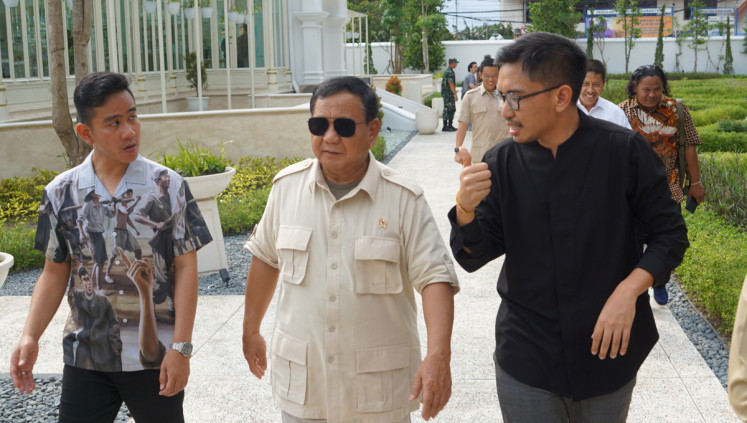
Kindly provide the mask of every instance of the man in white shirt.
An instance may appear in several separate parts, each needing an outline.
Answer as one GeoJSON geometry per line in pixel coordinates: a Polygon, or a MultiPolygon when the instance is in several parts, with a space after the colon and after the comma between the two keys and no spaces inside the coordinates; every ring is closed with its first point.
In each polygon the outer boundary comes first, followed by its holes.
{"type": "Polygon", "coordinates": [[[245,246],[253,255],[246,286],[246,302],[243,329],[243,351],[252,373],[262,379],[267,368],[267,346],[259,328],[277,286],[280,290],[271,347],[271,379],[274,398],[282,412],[282,423],[410,423],[410,413],[423,404],[421,415],[424,420],[437,416],[451,396],[450,345],[453,316],[453,296],[459,289],[453,265],[421,188],[377,161],[369,151],[377,139],[380,127],[376,95],[360,78],[346,76],[327,79],[316,88],[310,102],[312,116],[308,121],[314,157],[287,167],[277,174],[262,218],[245,246]],[[422,359],[417,324],[416,292],[420,293],[427,334],[427,353],[422,359]]]}
{"type": "Polygon", "coordinates": [[[632,129],[624,112],[615,104],[601,97],[606,81],[606,69],[603,63],[597,60],[592,59],[588,61],[586,77],[583,82],[581,93],[577,102],[578,107],[587,115],[614,123],[628,129],[632,129]]]}

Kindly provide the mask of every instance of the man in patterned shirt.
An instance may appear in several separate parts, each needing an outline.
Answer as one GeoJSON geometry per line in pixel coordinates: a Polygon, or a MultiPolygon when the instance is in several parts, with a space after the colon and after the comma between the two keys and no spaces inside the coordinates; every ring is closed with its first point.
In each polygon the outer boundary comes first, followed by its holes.
{"type": "MultiPolygon", "coordinates": [[[[76,133],[94,149],[83,163],[58,175],[44,190],[35,248],[45,253],[45,264],[34,290],[23,334],[11,357],[10,372],[15,387],[22,393],[30,393],[35,387],[33,371],[39,347],[39,339],[50,322],[66,293],[70,312],[63,334],[63,358],[65,363],[59,412],[60,421],[114,421],[123,401],[137,422],[183,422],[183,391],[188,381],[191,340],[197,301],[197,261],[195,244],[190,240],[185,251],[175,252],[175,241],[169,238],[153,246],[145,227],[136,227],[135,246],[117,251],[121,260],[109,272],[111,281],[97,290],[90,277],[118,245],[110,243],[115,225],[113,213],[95,212],[96,208],[111,204],[131,189],[135,198],[149,198],[155,192],[164,197],[164,192],[149,175],[157,174],[175,184],[186,184],[177,173],[139,155],[140,125],[134,98],[124,75],[99,71],[83,78],[74,93],[77,117],[76,133]],[[174,299],[176,313],[171,317],[165,304],[154,306],[154,264],[157,256],[171,254],[173,259],[166,284],[174,299]],[[76,252],[76,244],[63,231],[70,231],[71,212],[81,204],[88,204],[76,218],[82,236],[85,227],[88,237],[97,232],[93,247],[94,260],[76,252]],[[80,349],[82,343],[88,343],[88,348],[80,349]]],[[[162,199],[170,210],[198,206],[186,204],[183,198],[192,196],[187,185],[182,200],[174,193],[162,199]]]]}

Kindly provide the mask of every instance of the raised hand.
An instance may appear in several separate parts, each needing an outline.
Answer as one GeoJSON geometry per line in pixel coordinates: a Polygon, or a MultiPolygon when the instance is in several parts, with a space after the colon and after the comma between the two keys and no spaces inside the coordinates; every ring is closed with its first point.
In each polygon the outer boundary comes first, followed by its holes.
{"type": "Polygon", "coordinates": [[[468,223],[472,220],[474,211],[478,204],[488,195],[492,183],[490,179],[491,173],[486,162],[472,164],[472,159],[468,150],[462,146],[457,154],[461,155],[461,160],[463,168],[460,174],[460,188],[457,194],[457,219],[461,225],[468,223]]]}

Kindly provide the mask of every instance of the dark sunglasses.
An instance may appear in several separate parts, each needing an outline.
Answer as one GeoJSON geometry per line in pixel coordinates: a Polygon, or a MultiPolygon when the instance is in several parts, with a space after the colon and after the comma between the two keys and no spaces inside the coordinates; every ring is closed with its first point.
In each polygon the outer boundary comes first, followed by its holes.
{"type": "MultiPolygon", "coordinates": [[[[336,118],[333,122],[334,131],[341,137],[351,137],[355,134],[357,125],[366,123],[365,121],[357,122],[352,119],[346,118],[336,118]]],[[[308,127],[310,132],[314,135],[319,136],[323,136],[328,129],[330,124],[328,119],[323,117],[313,117],[308,120],[308,127]]]]}

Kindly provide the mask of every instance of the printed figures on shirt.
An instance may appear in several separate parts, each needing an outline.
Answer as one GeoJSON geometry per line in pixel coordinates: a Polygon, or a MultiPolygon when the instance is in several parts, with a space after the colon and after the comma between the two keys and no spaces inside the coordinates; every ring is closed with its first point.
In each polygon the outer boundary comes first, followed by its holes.
{"type": "Polygon", "coordinates": [[[52,248],[51,254],[63,258],[69,253],[73,270],[66,297],[73,311],[67,320],[63,342],[65,364],[106,372],[139,369],[159,368],[171,339],[158,339],[158,322],[170,323],[173,319],[173,287],[168,276],[174,272],[174,258],[177,251],[185,252],[211,241],[204,219],[186,183],[182,182],[177,190],[170,187],[171,181],[170,171],[160,166],[155,169],[147,185],[130,184],[113,196],[92,186],[83,188],[64,176],[44,192],[39,212],[41,217],[35,243],[52,248]],[[52,235],[58,242],[49,242],[52,235]],[[175,226],[174,221],[186,222],[175,226]]]}

